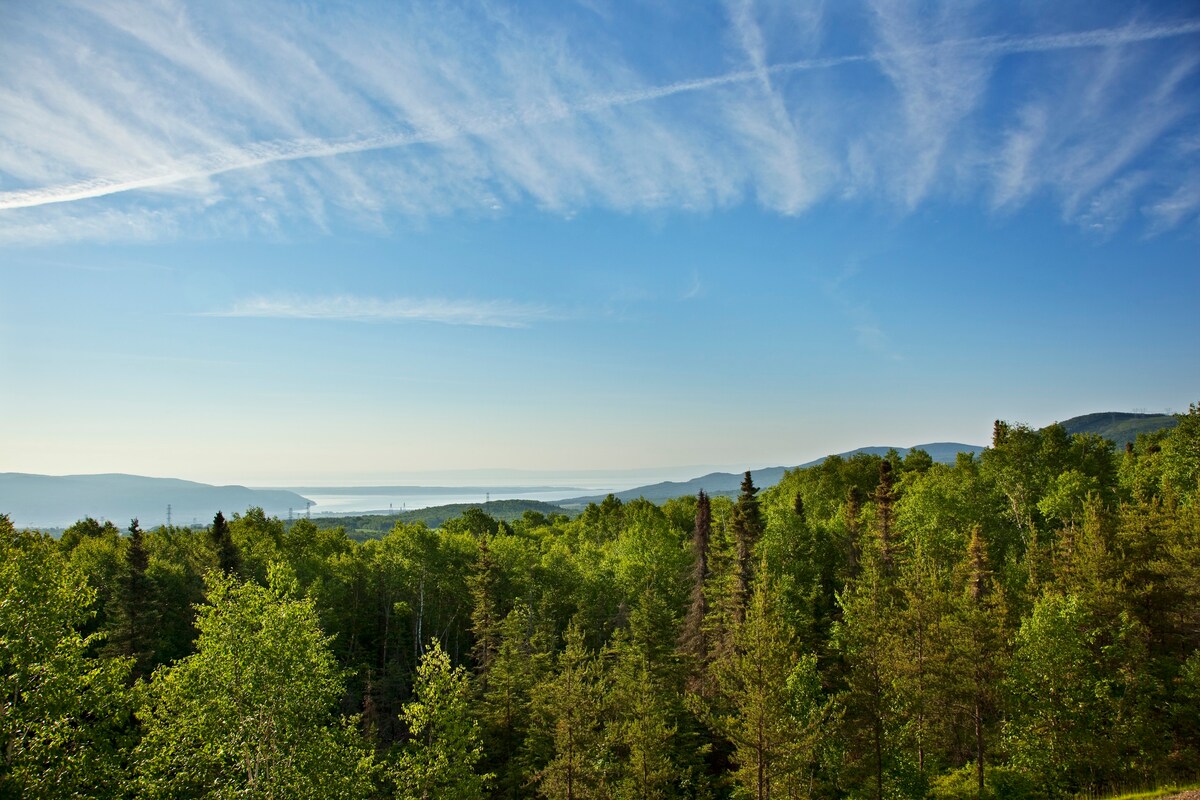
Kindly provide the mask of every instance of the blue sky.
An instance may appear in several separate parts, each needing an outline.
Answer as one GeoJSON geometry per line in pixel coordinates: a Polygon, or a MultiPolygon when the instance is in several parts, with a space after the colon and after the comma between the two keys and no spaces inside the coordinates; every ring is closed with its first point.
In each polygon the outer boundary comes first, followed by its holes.
{"type": "Polygon", "coordinates": [[[762,466],[797,463],[855,446],[951,440],[985,444],[995,417],[1037,425],[1096,410],[1185,410],[1200,394],[1200,14],[1192,2],[714,2],[258,3],[97,2],[3,4],[0,53],[0,470],[48,473],[125,472],[257,485],[405,481],[448,470],[596,470],[762,466]]]}

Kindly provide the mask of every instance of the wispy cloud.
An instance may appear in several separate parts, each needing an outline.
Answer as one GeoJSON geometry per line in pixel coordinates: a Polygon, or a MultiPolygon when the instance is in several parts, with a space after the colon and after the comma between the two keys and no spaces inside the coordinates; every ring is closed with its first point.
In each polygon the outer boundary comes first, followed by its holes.
{"type": "Polygon", "coordinates": [[[345,295],[341,296],[309,298],[283,297],[261,297],[242,300],[223,310],[208,312],[202,316],[245,318],[364,322],[371,323],[406,322],[428,322],[445,324],[507,328],[523,328],[537,322],[563,318],[544,307],[501,301],[399,298],[386,299],[345,295]]]}
{"type": "MultiPolygon", "coordinates": [[[[906,4],[871,0],[872,28],[856,43],[826,41],[819,12],[806,16],[805,59],[761,21],[775,11],[746,0],[728,0],[728,34],[703,44],[692,75],[717,62],[734,67],[699,77],[678,76],[679,66],[632,60],[617,47],[580,46],[567,21],[536,26],[495,4],[487,12],[415,3],[369,15],[346,9],[299,12],[287,5],[195,5],[163,0],[134,12],[123,0],[96,0],[78,8],[68,2],[55,15],[18,7],[0,36],[6,54],[0,82],[0,241],[32,242],[68,238],[171,236],[198,223],[274,227],[296,218],[323,225],[345,214],[360,224],[386,225],[389,216],[495,211],[527,204],[565,215],[592,206],[628,211],[656,208],[711,209],[754,197],[764,208],[795,215],[826,198],[883,196],[910,210],[935,193],[978,192],[1000,211],[1018,207],[1048,187],[1071,219],[1120,182],[1169,136],[1196,121],[1192,57],[1187,48],[1152,50],[1139,45],[1200,35],[1200,20],[1127,24],[1077,31],[997,36],[959,2],[917,17],[906,4]],[[999,94],[994,72],[1013,57],[1036,77],[1024,92],[999,94]],[[1059,52],[1072,70],[1037,59],[1059,52]],[[156,213],[170,221],[156,232],[146,226],[156,213]],[[1107,78],[1094,65],[1105,58],[1116,60],[1107,78]],[[79,212],[53,213],[53,207],[79,206],[79,212]]],[[[1195,152],[1185,150],[1136,189],[1131,208],[1175,208],[1193,194],[1195,152]]],[[[619,16],[587,14],[587,25],[619,26],[619,16]]],[[[1186,210],[1153,216],[1157,227],[1188,216],[1186,210]]]]}

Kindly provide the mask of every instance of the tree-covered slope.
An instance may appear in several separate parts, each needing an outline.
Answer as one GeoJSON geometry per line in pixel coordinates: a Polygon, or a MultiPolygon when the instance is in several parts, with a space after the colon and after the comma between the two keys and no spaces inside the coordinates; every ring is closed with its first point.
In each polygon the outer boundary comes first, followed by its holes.
{"type": "Polygon", "coordinates": [[[1151,414],[1124,412],[1100,412],[1074,417],[1060,423],[1069,434],[1095,434],[1111,441],[1120,449],[1127,443],[1134,443],[1139,434],[1148,434],[1177,425],[1176,416],[1167,414],[1151,414]]]}
{"type": "MultiPolygon", "coordinates": [[[[642,498],[656,503],[682,496],[693,495],[702,490],[711,496],[737,496],[742,478],[742,473],[715,472],[686,481],[666,481],[611,493],[619,499],[626,501],[642,498]]],[[[870,446],[838,454],[837,457],[846,458],[859,454],[882,456],[893,450],[905,455],[913,450],[924,450],[936,463],[953,464],[959,452],[966,452],[976,455],[983,450],[982,446],[948,442],[939,442],[906,447],[870,446]]],[[[815,466],[826,459],[821,458],[793,467],[771,467],[753,471],[755,483],[763,489],[776,485],[788,470],[815,466]]],[[[590,502],[600,502],[606,495],[591,495],[559,501],[560,505],[569,508],[578,508],[590,502]]]]}

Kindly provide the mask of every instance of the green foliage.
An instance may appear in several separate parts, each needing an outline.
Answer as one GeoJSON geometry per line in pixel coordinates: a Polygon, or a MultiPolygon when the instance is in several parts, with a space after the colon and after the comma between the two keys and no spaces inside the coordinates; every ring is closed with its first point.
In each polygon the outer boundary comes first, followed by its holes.
{"type": "Polygon", "coordinates": [[[351,798],[364,796],[370,788],[371,756],[333,713],[343,689],[342,674],[319,627],[312,601],[294,597],[295,581],[280,570],[272,570],[270,588],[213,573],[209,575],[208,604],[198,609],[196,624],[199,636],[194,654],[156,672],[143,693],[139,714],[144,734],[135,754],[137,769],[134,790],[141,797],[351,798]]]}
{"type": "Polygon", "coordinates": [[[725,709],[716,715],[715,726],[733,744],[734,776],[738,789],[737,796],[765,800],[774,797],[807,797],[812,783],[817,747],[828,708],[821,692],[815,656],[798,657],[794,650],[792,636],[775,604],[773,588],[765,581],[757,582],[744,621],[736,626],[732,648],[715,666],[725,709]]]}
{"type": "Polygon", "coordinates": [[[1018,631],[1007,683],[1011,699],[1005,734],[1013,765],[1025,771],[1049,793],[1095,788],[1114,778],[1113,771],[1130,764],[1128,747],[1148,732],[1139,728],[1144,710],[1138,703],[1138,679],[1141,657],[1137,626],[1122,615],[1115,630],[1102,632],[1076,596],[1043,595],[1018,631]]]}
{"type": "Polygon", "coordinates": [[[36,533],[16,532],[6,516],[0,515],[0,695],[3,699],[0,726],[3,761],[0,767],[0,794],[17,798],[120,797],[121,752],[129,744],[128,718],[130,702],[125,682],[130,666],[128,659],[92,658],[88,654],[97,638],[78,632],[88,619],[95,594],[82,573],[63,558],[53,541],[36,533]]]}
{"type": "Polygon", "coordinates": [[[411,738],[405,745],[395,767],[395,778],[399,788],[397,796],[401,800],[476,800],[482,797],[485,777],[475,770],[482,757],[480,729],[472,713],[469,676],[463,668],[451,666],[449,658],[435,638],[425,653],[418,668],[413,699],[404,705],[401,717],[408,727],[411,738]]]}
{"type": "Polygon", "coordinates": [[[546,742],[539,746],[550,753],[548,760],[534,775],[540,793],[549,800],[588,800],[605,796],[604,743],[601,726],[602,690],[596,657],[585,648],[583,631],[573,623],[565,633],[565,648],[558,658],[554,673],[534,691],[535,710],[539,720],[535,735],[546,742]]]}
{"type": "Polygon", "coordinates": [[[1040,796],[1038,790],[1026,774],[1015,769],[1003,767],[988,767],[984,774],[984,788],[982,794],[978,790],[977,777],[973,767],[968,766],[938,776],[933,782],[930,789],[930,799],[935,800],[1026,800],[1040,796]]]}

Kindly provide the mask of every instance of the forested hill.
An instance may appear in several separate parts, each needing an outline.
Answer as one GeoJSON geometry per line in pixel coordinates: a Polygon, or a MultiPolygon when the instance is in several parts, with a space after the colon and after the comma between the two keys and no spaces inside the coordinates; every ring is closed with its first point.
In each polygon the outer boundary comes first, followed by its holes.
{"type": "MultiPolygon", "coordinates": [[[[737,496],[742,478],[742,474],[715,472],[686,481],[666,481],[612,493],[616,498],[625,501],[641,498],[655,502],[662,502],[673,498],[695,494],[702,490],[711,496],[737,496]]],[[[921,444],[911,448],[879,446],[864,447],[838,454],[839,458],[847,458],[860,454],[883,456],[894,449],[903,456],[914,450],[924,450],[936,463],[953,464],[959,452],[967,452],[977,456],[984,448],[977,445],[948,442],[921,444]]],[[[775,467],[753,470],[755,485],[765,488],[777,485],[787,471],[815,466],[823,462],[827,456],[792,467],[775,467]]],[[[578,508],[592,502],[600,502],[608,495],[595,495],[562,500],[557,503],[565,508],[578,508]]]]}
{"type": "Polygon", "coordinates": [[[1118,412],[1103,412],[1078,416],[1059,423],[1070,434],[1094,434],[1114,442],[1116,446],[1122,448],[1128,443],[1134,443],[1138,434],[1147,434],[1174,427],[1177,423],[1176,417],[1168,414],[1153,414],[1118,412]]]}
{"type": "Polygon", "coordinates": [[[7,514],[14,523],[21,526],[55,528],[67,526],[84,517],[114,520],[123,527],[134,517],[148,527],[166,522],[167,506],[171,505],[173,522],[183,524],[210,522],[217,510],[262,507],[268,514],[286,516],[289,509],[305,509],[306,499],[292,491],[252,489],[237,485],[217,486],[177,479],[147,477],[124,474],[105,474],[54,476],[20,473],[0,473],[0,512],[7,514]]]}

